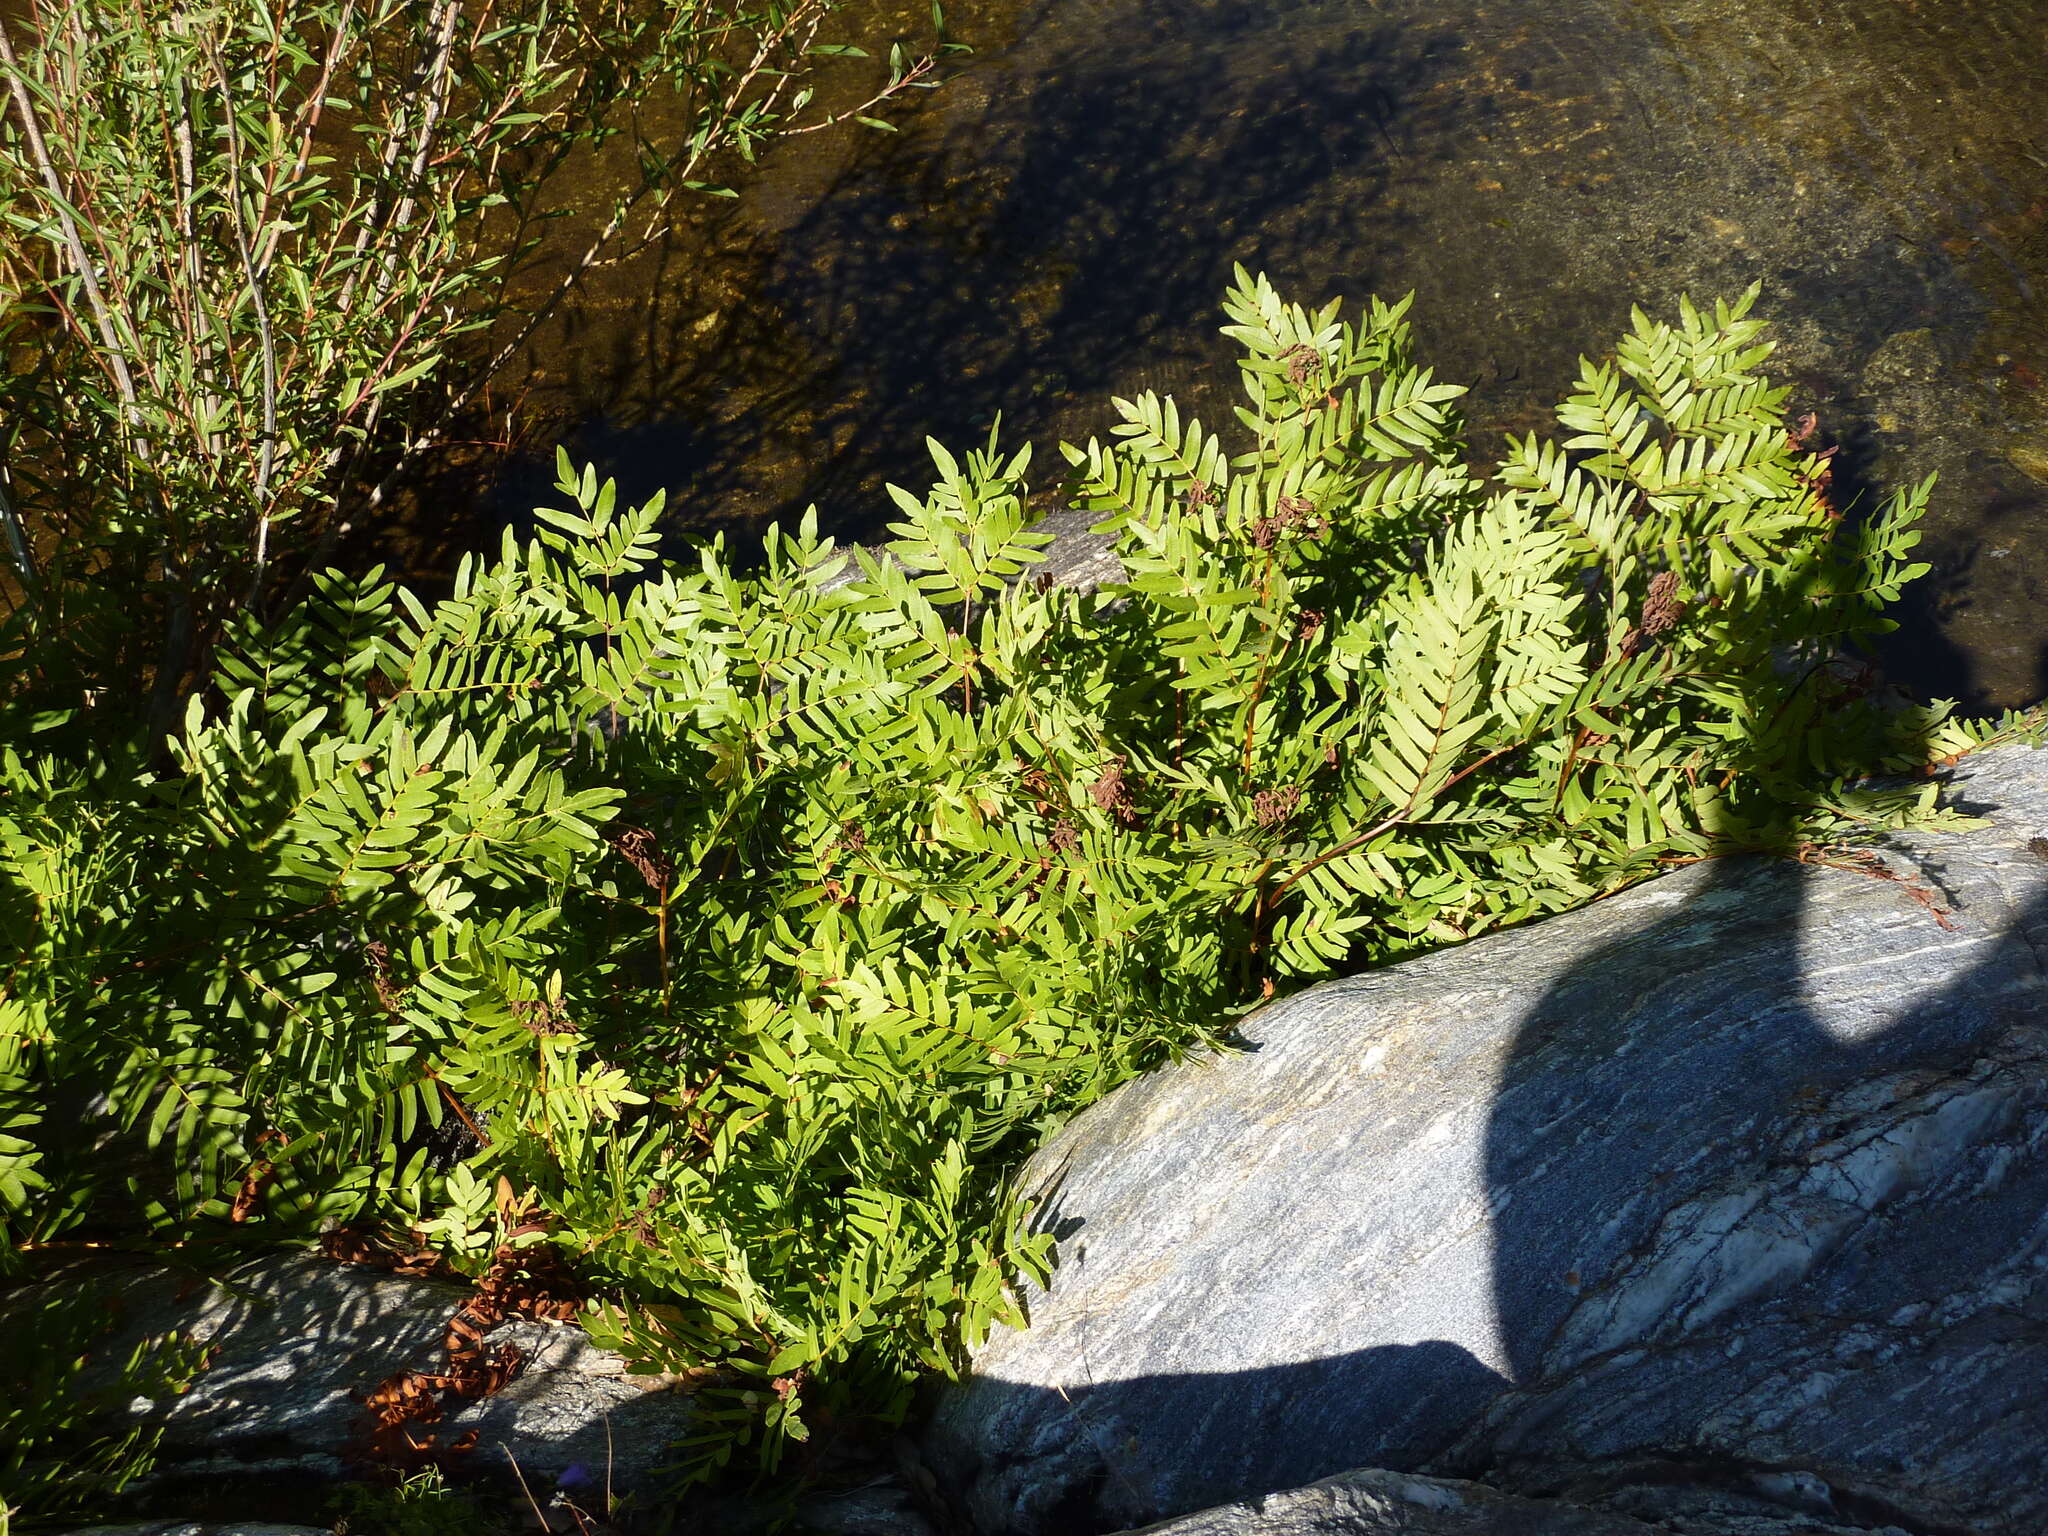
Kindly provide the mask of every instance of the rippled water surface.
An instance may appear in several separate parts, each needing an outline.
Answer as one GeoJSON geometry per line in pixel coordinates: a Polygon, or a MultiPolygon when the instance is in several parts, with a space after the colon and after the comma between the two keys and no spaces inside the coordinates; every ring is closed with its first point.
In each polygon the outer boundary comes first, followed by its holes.
{"type": "MultiPolygon", "coordinates": [[[[2031,0],[1435,0],[955,0],[949,20],[978,51],[891,136],[819,133],[776,151],[735,204],[682,222],[659,248],[608,273],[507,379],[531,441],[563,436],[616,471],[636,495],[666,485],[682,522],[746,526],[815,502],[840,531],[871,532],[883,513],[882,482],[925,483],[922,438],[975,439],[1001,410],[1006,435],[1042,444],[1099,430],[1107,396],[1155,386],[1221,415],[1232,377],[1214,308],[1235,262],[1266,270],[1300,299],[1414,291],[1424,356],[1472,386],[1476,450],[1542,419],[1584,352],[1609,345],[1635,301],[1667,309],[1679,294],[1733,295],[1758,278],[1781,345],[1777,368],[1842,440],[1855,476],[1881,486],[1940,472],[1930,543],[1938,560],[1887,660],[1902,681],[1988,705],[2032,700],[2048,684],[2048,7],[2031,0]]],[[[847,30],[870,38],[917,34],[912,13],[854,10],[847,30]]],[[[515,466],[495,493],[500,507],[529,505],[547,477],[515,466]]]]}

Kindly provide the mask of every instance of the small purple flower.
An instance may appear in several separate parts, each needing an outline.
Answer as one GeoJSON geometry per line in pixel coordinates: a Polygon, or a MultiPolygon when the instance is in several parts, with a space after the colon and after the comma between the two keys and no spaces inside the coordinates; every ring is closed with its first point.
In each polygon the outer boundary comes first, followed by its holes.
{"type": "Polygon", "coordinates": [[[594,1491],[600,1486],[597,1478],[583,1462],[573,1462],[562,1471],[557,1480],[557,1487],[572,1494],[581,1491],[594,1491]]]}

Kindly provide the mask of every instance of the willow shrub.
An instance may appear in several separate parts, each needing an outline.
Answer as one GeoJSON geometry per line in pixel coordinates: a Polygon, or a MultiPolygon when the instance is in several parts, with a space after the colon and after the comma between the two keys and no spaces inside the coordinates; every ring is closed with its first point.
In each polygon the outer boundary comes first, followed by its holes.
{"type": "Polygon", "coordinates": [[[677,199],[706,192],[781,135],[867,114],[935,80],[936,55],[913,59],[897,48],[862,106],[826,111],[813,87],[846,93],[848,45],[822,41],[841,0],[490,0],[21,0],[0,7],[0,654],[53,701],[89,699],[152,673],[159,736],[225,624],[301,587],[349,525],[378,517],[381,492],[442,446],[477,394],[595,265],[629,252],[668,224],[677,199]],[[565,196],[589,208],[588,155],[609,144],[612,161],[632,165],[578,251],[555,236],[559,278],[524,269],[565,196]]]}
{"type": "Polygon", "coordinates": [[[175,768],[140,783],[32,738],[6,756],[0,818],[0,1187],[16,1255],[67,1238],[311,1237],[324,1223],[386,1223],[477,1270],[509,1230],[564,1248],[612,1299],[592,1320],[658,1367],[699,1371],[702,1431],[681,1462],[702,1473],[752,1439],[772,1454],[818,1404],[888,1417],[921,1372],[948,1372],[1055,1255],[1012,1198],[1013,1170],[1062,1118],[1280,990],[1581,904],[1676,862],[1938,818],[1931,787],[1879,787],[1869,770],[1916,767],[1980,737],[1936,711],[1860,710],[1838,648],[1875,633],[1904,582],[1925,486],[1852,525],[1827,506],[1820,462],[1789,441],[1748,303],[1635,328],[1560,408],[1564,439],[1513,441],[1491,482],[1467,470],[1451,388],[1412,363],[1403,305],[1307,312],[1242,273],[1226,304],[1248,401],[1228,442],[1153,395],[1121,402],[1108,439],[1068,450],[1067,501],[1101,514],[1128,580],[1085,595],[1032,578],[1046,543],[1024,453],[933,451],[938,483],[900,507],[888,552],[836,549],[813,525],[770,534],[764,570],[742,575],[718,544],[687,566],[660,558],[657,503],[630,510],[564,458],[560,506],[431,606],[377,577],[331,575],[281,624],[237,631],[175,741],[175,768]]]}

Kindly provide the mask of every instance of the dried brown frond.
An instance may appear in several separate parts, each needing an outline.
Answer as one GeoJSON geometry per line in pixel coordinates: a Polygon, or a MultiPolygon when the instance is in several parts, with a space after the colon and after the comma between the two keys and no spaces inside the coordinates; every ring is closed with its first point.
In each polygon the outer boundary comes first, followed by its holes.
{"type": "Polygon", "coordinates": [[[561,1036],[576,1033],[576,1027],[560,1004],[544,998],[531,1000],[521,999],[509,1000],[508,1007],[515,1020],[537,1037],[561,1036]]]}
{"type": "Polygon", "coordinates": [[[399,1248],[384,1234],[363,1228],[337,1227],[322,1235],[317,1248],[321,1256],[337,1263],[364,1266],[417,1278],[449,1278],[454,1273],[438,1253],[415,1240],[407,1247],[399,1248]]]}
{"type": "Polygon", "coordinates": [[[1659,638],[1675,628],[1686,611],[1687,605],[1679,598],[1680,578],[1676,572],[1667,570],[1659,573],[1652,579],[1643,603],[1639,622],[1625,634],[1620,644],[1620,652],[1625,657],[1634,657],[1646,642],[1659,638]]]}
{"type": "Polygon", "coordinates": [[[607,843],[634,868],[649,888],[659,894],[666,892],[674,871],[673,862],[661,851],[656,835],[647,828],[614,822],[605,828],[602,835],[607,843]]]}
{"type": "Polygon", "coordinates": [[[1684,613],[1687,605],[1677,596],[1680,583],[1676,572],[1666,570],[1652,579],[1644,602],[1640,627],[1647,637],[1657,637],[1674,628],[1684,613]]]}
{"type": "Polygon", "coordinates": [[[1835,444],[1823,445],[1817,414],[1809,410],[1796,417],[1787,427],[1787,444],[1796,450],[1816,456],[1819,461],[1813,471],[1801,475],[1802,483],[1812,490],[1822,507],[1831,514],[1839,515],[1840,509],[1834,499],[1832,485],[1832,462],[1840,447],[1835,444]]]}
{"type": "Polygon", "coordinates": [[[1313,373],[1323,365],[1323,359],[1315,347],[1301,342],[1282,355],[1287,364],[1288,377],[1290,382],[1298,386],[1306,383],[1313,373]]]}
{"type": "Polygon", "coordinates": [[[1806,843],[1798,849],[1799,861],[1860,874],[1898,885],[1904,893],[1930,914],[1941,928],[1953,932],[1959,926],[1952,920],[1955,909],[1947,904],[1935,890],[1922,881],[1894,870],[1877,855],[1867,850],[1831,848],[1806,843]]]}
{"type": "Polygon", "coordinates": [[[1020,779],[1021,786],[1031,798],[1035,810],[1042,815],[1050,813],[1060,802],[1060,791],[1056,780],[1043,768],[1034,766],[1026,769],[1020,779]]]}
{"type": "Polygon", "coordinates": [[[364,953],[371,962],[373,986],[380,1005],[388,1014],[397,1015],[403,1007],[408,989],[396,985],[391,979],[389,946],[382,941],[373,939],[364,943],[364,953]]]}
{"type": "Polygon", "coordinates": [[[1327,523],[1316,515],[1314,505],[1308,498],[1295,495],[1282,495],[1277,499],[1274,511],[1252,522],[1246,534],[1255,547],[1265,550],[1273,548],[1283,536],[1297,533],[1312,536],[1325,531],[1327,523]]]}
{"type": "MultiPolygon", "coordinates": [[[[260,1209],[263,1193],[276,1172],[273,1161],[259,1158],[253,1162],[241,1180],[236,1194],[231,1204],[229,1218],[232,1223],[243,1223],[260,1209]]],[[[259,1147],[283,1142],[286,1138],[276,1128],[267,1128],[256,1138],[259,1147]]]]}
{"type": "Polygon", "coordinates": [[[1253,797],[1253,814],[1257,825],[1263,829],[1271,829],[1289,820],[1298,809],[1303,793],[1298,786],[1285,786],[1277,789],[1257,791],[1253,797]]]}
{"type": "Polygon", "coordinates": [[[517,1318],[570,1322],[579,1312],[583,1293],[559,1251],[547,1246],[519,1248],[500,1246],[491,1266],[449,1321],[443,1344],[445,1363],[439,1371],[415,1370],[393,1374],[359,1397],[367,1415],[356,1449],[361,1459],[388,1473],[403,1475],[430,1467],[447,1468],[474,1448],[476,1436],[472,1430],[443,1445],[434,1426],[453,1408],[493,1395],[516,1378],[525,1361],[513,1345],[485,1346],[485,1336],[502,1323],[517,1318]]]}
{"type": "Polygon", "coordinates": [[[1116,758],[1107,763],[1090,789],[1090,795],[1096,805],[1122,825],[1127,827],[1135,825],[1137,820],[1135,804],[1127,776],[1124,758],[1116,758]]]}
{"type": "MultiPolygon", "coordinates": [[[[479,1324],[486,1330],[513,1317],[567,1322],[576,1317],[586,1293],[559,1249],[544,1244],[521,1248],[507,1244],[497,1251],[492,1266],[478,1282],[476,1293],[458,1315],[479,1324]]],[[[540,1230],[539,1226],[529,1226],[528,1231],[540,1230]]]]}

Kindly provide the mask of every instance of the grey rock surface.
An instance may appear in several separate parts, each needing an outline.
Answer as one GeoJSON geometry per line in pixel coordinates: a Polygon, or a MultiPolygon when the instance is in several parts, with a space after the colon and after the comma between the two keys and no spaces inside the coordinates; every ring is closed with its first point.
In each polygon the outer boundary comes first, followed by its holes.
{"type": "Polygon", "coordinates": [[[1090,591],[1099,586],[1125,581],[1128,576],[1114,552],[1115,536],[1090,532],[1102,514],[1072,510],[1050,513],[1039,526],[1041,531],[1052,534],[1052,542],[1045,547],[1043,560],[1030,573],[1059,585],[1090,591]]]}
{"type": "Polygon", "coordinates": [[[1504,1536],[1645,1536],[1649,1528],[1634,1520],[1504,1495],[1478,1484],[1367,1470],[1340,1475],[1297,1489],[1233,1503],[1146,1527],[1141,1536],[1504,1536]]]}
{"type": "Polygon", "coordinates": [[[825,1536],[937,1536],[936,1528],[903,1487],[888,1479],[865,1488],[807,1499],[798,1504],[796,1515],[798,1528],[825,1536]]]}
{"type": "MultiPolygon", "coordinates": [[[[213,1347],[211,1361],[184,1394],[158,1401],[137,1398],[129,1407],[138,1422],[162,1427],[157,1477],[173,1479],[343,1475],[358,1451],[367,1420],[359,1397],[399,1372],[444,1370],[446,1326],[468,1294],[460,1287],[296,1255],[260,1260],[213,1282],[158,1267],[92,1278],[118,1325],[97,1356],[116,1361],[144,1337],[176,1332],[213,1347]]],[[[471,1429],[479,1437],[469,1462],[484,1473],[511,1476],[511,1457],[540,1498],[559,1485],[603,1488],[608,1471],[614,1490],[627,1493],[659,1465],[690,1419],[689,1398],[626,1375],[624,1359],[599,1348],[574,1326],[513,1320],[484,1335],[486,1350],[511,1343],[524,1359],[516,1378],[494,1395],[452,1408],[430,1428],[445,1445],[471,1429]]],[[[0,1329],[31,1326],[50,1293],[30,1288],[0,1303],[0,1329]]]]}
{"type": "Polygon", "coordinates": [[[939,1531],[897,1474],[883,1473],[862,1486],[829,1492],[800,1493],[793,1499],[772,1485],[745,1492],[714,1496],[690,1505],[689,1518],[696,1528],[728,1536],[778,1536],[792,1529],[810,1536],[939,1536],[939,1531]]]}
{"type": "Polygon", "coordinates": [[[1023,1181],[1061,1244],[1049,1292],[1027,1295],[1032,1327],[993,1335],[926,1427],[924,1456],[985,1532],[1117,1530],[1367,1467],[1482,1479],[1512,1493],[1551,1494],[1628,1464],[1776,1469],[1785,1506],[1814,1520],[2003,1533],[2048,1530],[2048,1151],[2047,866],[2048,756],[2017,747],[1978,755],[1956,771],[1955,800],[1992,818],[1984,830],[1898,838],[1883,857],[1894,878],[1790,862],[1724,860],[1665,877],[1581,911],[1304,993],[1248,1017],[1243,1052],[1187,1062],[1128,1086],[1079,1118],[1042,1150],[1023,1181]]]}
{"type": "MultiPolygon", "coordinates": [[[[1127,573],[1114,552],[1115,536],[1091,532],[1101,514],[1070,509],[1047,513],[1037,525],[1037,530],[1052,537],[1042,549],[1040,561],[1027,565],[1016,579],[1040,581],[1085,592],[1126,579],[1127,573]]],[[[829,590],[860,578],[862,572],[856,561],[847,557],[841,569],[823,584],[829,590]]],[[[884,543],[870,547],[869,552],[888,562],[896,561],[884,543]]]]}
{"type": "Polygon", "coordinates": [[[1745,1494],[1681,1488],[1642,1511],[1644,1518],[1564,1501],[1518,1497],[1473,1482],[1363,1469],[1326,1479],[1302,1488],[1236,1502],[1149,1526],[1129,1536],[1654,1536],[1906,1536],[1900,1529],[1824,1523],[1745,1494]]]}

